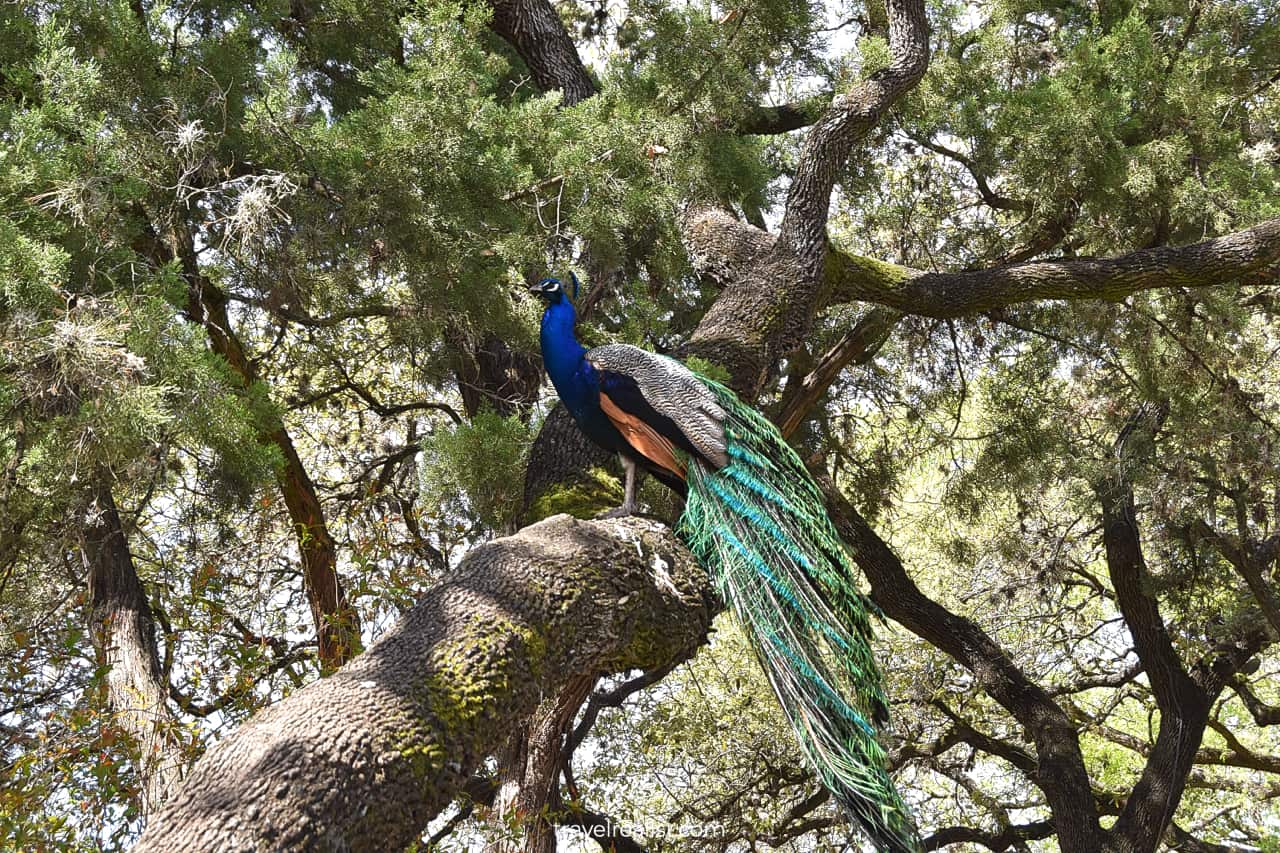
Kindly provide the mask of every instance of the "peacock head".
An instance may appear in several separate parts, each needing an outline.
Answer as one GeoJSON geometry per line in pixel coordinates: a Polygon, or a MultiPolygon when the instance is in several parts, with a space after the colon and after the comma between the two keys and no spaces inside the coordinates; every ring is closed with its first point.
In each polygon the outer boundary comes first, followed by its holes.
{"type": "Polygon", "coordinates": [[[529,287],[530,291],[549,304],[555,304],[564,299],[564,290],[561,281],[556,278],[544,278],[536,284],[529,287]]]}
{"type": "MultiPolygon", "coordinates": [[[[562,282],[556,278],[549,277],[543,279],[528,289],[551,306],[566,299],[566,293],[562,282]]],[[[573,297],[578,297],[579,283],[575,274],[570,273],[573,286],[573,297]]]]}

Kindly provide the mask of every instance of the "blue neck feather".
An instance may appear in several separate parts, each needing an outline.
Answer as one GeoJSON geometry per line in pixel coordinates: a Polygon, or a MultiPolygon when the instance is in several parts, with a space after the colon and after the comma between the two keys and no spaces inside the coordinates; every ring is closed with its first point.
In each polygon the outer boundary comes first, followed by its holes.
{"type": "Polygon", "coordinates": [[[580,422],[594,410],[598,410],[599,385],[595,371],[584,357],[586,351],[576,338],[574,330],[576,315],[572,303],[560,293],[557,299],[546,308],[542,317],[540,339],[543,361],[559,396],[569,410],[580,422]]]}
{"type": "Polygon", "coordinates": [[[561,400],[585,434],[600,447],[618,452],[627,452],[630,446],[605,414],[600,404],[601,378],[586,356],[587,350],[580,344],[575,335],[576,313],[572,304],[563,293],[557,293],[544,312],[541,324],[540,342],[545,367],[561,400]]]}

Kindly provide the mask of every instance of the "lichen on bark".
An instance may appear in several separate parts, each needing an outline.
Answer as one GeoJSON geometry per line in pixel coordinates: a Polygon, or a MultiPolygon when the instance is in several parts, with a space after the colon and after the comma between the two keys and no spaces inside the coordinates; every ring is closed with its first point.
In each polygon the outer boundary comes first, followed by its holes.
{"type": "Polygon", "coordinates": [[[714,607],[707,577],[666,526],[636,518],[589,522],[560,514],[477,548],[377,643],[346,667],[257,715],[207,753],[172,800],[153,819],[135,851],[389,850],[405,848],[452,798],[479,765],[542,700],[583,675],[659,666],[690,653],[704,639],[714,607]]]}

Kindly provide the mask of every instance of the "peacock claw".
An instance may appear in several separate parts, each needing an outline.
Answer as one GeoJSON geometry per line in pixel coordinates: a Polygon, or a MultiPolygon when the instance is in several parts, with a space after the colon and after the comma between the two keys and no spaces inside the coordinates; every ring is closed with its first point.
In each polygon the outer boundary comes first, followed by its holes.
{"type": "Polygon", "coordinates": [[[636,510],[636,506],[624,504],[612,510],[605,512],[597,517],[601,519],[612,519],[629,517],[635,514],[636,510]]]}

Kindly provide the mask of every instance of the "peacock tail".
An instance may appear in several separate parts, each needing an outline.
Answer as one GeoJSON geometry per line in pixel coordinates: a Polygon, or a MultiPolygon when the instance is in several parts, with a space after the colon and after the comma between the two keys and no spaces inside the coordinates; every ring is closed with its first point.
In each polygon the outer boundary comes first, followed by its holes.
{"type": "Polygon", "coordinates": [[[773,425],[724,386],[699,375],[724,409],[725,444],[730,464],[716,470],[695,457],[688,460],[686,507],[678,527],[680,536],[713,577],[723,598],[740,620],[806,755],[823,783],[883,853],[918,853],[921,847],[913,821],[887,773],[885,755],[876,737],[875,725],[887,722],[888,714],[879,671],[870,646],[874,606],[855,588],[856,569],[825,511],[820,491],[800,460],[773,425]]]}

